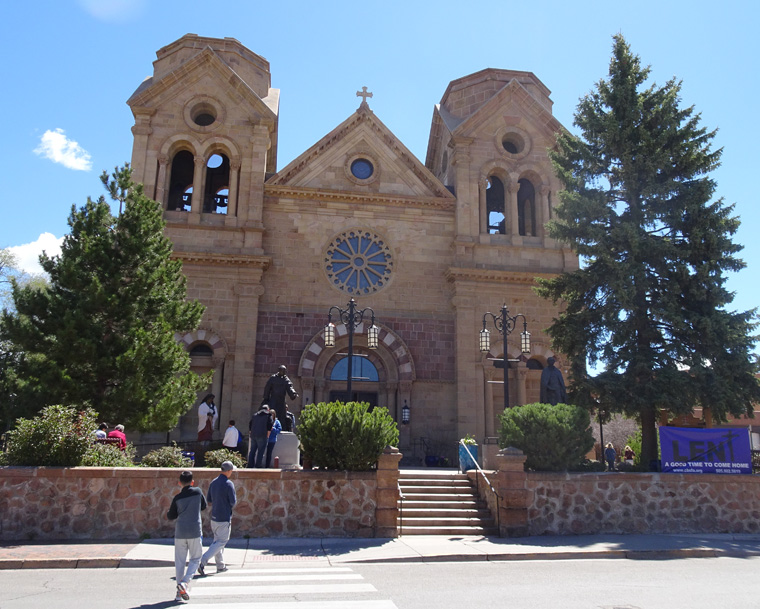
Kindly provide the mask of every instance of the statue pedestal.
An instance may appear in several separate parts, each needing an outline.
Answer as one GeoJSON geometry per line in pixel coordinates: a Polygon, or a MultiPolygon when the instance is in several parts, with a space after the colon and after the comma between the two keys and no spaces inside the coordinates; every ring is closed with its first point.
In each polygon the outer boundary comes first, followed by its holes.
{"type": "Polygon", "coordinates": [[[299,469],[300,456],[299,441],[295,433],[289,432],[279,432],[272,455],[272,468],[274,465],[274,458],[279,456],[279,469],[299,469]]]}

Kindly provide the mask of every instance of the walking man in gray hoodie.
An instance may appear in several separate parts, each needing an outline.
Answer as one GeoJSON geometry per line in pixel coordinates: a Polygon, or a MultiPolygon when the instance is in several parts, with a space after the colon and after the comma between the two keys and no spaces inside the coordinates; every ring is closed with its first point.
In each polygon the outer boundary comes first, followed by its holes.
{"type": "Polygon", "coordinates": [[[189,600],[189,583],[193,577],[200,563],[202,555],[202,534],[201,511],[206,509],[207,503],[201,489],[193,487],[193,475],[191,471],[184,471],[180,474],[179,483],[182,489],[173,499],[167,515],[169,520],[175,520],[175,566],[177,590],[175,601],[189,600]],[[188,553],[190,558],[186,569],[185,566],[188,553]]]}

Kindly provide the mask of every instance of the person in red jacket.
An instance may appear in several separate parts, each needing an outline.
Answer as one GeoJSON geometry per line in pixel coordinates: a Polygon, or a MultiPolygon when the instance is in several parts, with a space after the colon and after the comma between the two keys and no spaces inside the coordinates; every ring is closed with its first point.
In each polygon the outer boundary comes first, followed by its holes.
{"type": "Polygon", "coordinates": [[[119,424],[112,431],[107,434],[107,438],[115,438],[119,440],[119,446],[120,450],[125,451],[127,443],[123,425],[119,424]]]}

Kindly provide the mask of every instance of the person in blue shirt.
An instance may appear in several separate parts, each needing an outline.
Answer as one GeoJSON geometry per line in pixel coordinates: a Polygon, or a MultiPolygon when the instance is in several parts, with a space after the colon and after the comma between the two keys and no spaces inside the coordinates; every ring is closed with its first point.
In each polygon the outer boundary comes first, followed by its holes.
{"type": "Polygon", "coordinates": [[[198,568],[198,572],[201,576],[205,576],[205,566],[215,557],[216,572],[220,573],[228,570],[223,558],[223,551],[230,538],[232,509],[236,502],[236,494],[234,485],[229,478],[235,469],[234,463],[225,460],[221,465],[221,473],[210,485],[207,493],[208,503],[211,507],[211,527],[213,535],[213,542],[201,558],[198,568]]]}
{"type": "Polygon", "coordinates": [[[272,427],[268,439],[266,454],[266,468],[270,468],[271,466],[272,455],[278,435],[282,430],[281,424],[277,417],[277,413],[275,409],[270,409],[270,415],[272,419],[272,427]]]}

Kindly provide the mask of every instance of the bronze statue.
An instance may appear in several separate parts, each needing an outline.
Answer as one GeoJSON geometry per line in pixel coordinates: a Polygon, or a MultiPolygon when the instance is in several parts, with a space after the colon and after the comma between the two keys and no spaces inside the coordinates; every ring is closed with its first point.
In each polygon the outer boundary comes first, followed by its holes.
{"type": "Polygon", "coordinates": [[[550,356],[547,361],[547,366],[542,372],[540,386],[540,402],[554,405],[567,402],[567,397],[565,385],[562,373],[555,365],[556,359],[550,356]]]}
{"type": "Polygon", "coordinates": [[[263,397],[262,404],[268,404],[270,408],[274,408],[277,414],[278,419],[284,421],[287,417],[285,401],[286,395],[293,399],[298,399],[298,394],[295,390],[292,383],[286,374],[287,370],[286,366],[280,365],[277,373],[270,376],[265,386],[263,397]]]}

